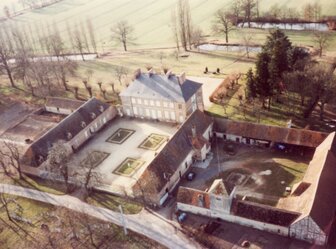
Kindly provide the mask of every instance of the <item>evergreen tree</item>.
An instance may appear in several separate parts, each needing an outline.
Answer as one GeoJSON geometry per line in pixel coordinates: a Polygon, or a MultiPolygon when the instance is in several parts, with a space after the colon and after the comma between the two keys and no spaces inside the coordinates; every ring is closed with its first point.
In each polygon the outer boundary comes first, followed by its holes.
{"type": "Polygon", "coordinates": [[[246,94],[248,99],[255,98],[257,97],[257,88],[255,78],[252,70],[251,67],[248,71],[246,76],[247,80],[246,85],[247,83],[247,94],[246,94]]]}

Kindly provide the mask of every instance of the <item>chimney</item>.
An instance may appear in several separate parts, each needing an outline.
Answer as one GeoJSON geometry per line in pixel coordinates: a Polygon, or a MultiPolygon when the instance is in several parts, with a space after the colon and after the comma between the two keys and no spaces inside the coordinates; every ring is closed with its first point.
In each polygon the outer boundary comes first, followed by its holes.
{"type": "Polygon", "coordinates": [[[191,129],[192,133],[192,137],[195,138],[196,138],[197,133],[196,132],[196,127],[194,124],[191,129]]]}
{"type": "Polygon", "coordinates": [[[141,70],[139,67],[136,71],[135,69],[134,76],[134,78],[137,79],[141,74],[141,70]]]}
{"type": "Polygon", "coordinates": [[[169,70],[169,72],[168,70],[166,74],[167,78],[168,80],[169,78],[172,74],[172,70],[169,70]]]}
{"type": "Polygon", "coordinates": [[[154,68],[152,68],[148,70],[148,76],[150,77],[155,73],[153,69],[154,68]]]}
{"type": "Polygon", "coordinates": [[[180,85],[182,85],[186,80],[186,76],[184,71],[182,74],[178,76],[178,80],[180,85]]]}

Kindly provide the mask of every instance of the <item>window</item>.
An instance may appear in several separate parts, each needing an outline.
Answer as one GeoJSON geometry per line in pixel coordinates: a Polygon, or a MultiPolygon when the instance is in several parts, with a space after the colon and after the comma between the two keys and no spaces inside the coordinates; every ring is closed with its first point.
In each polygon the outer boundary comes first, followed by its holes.
{"type": "Polygon", "coordinates": [[[162,111],[160,110],[157,111],[158,117],[160,120],[162,117],[162,111]]]}
{"type": "Polygon", "coordinates": [[[150,105],[153,106],[154,106],[154,100],[150,100],[150,105]]]}
{"type": "Polygon", "coordinates": [[[148,100],[146,98],[144,101],[144,105],[148,105],[148,100]]]}
{"type": "Polygon", "coordinates": [[[176,117],[175,112],[172,111],[170,114],[171,121],[172,120],[176,120],[176,117]]]}
{"type": "Polygon", "coordinates": [[[164,101],[163,104],[163,105],[166,109],[168,107],[168,103],[164,101]]]}
{"type": "Polygon", "coordinates": [[[138,112],[137,107],[133,107],[133,109],[134,115],[138,115],[138,112]]]}
{"type": "Polygon", "coordinates": [[[174,103],[172,102],[170,102],[169,105],[170,108],[174,108],[174,103]]]}
{"type": "Polygon", "coordinates": [[[166,118],[168,121],[169,117],[169,112],[168,111],[164,111],[165,120],[166,118]]]}
{"type": "Polygon", "coordinates": [[[156,100],[156,106],[161,106],[161,104],[159,100],[156,100]]]}
{"type": "Polygon", "coordinates": [[[149,109],[145,109],[146,113],[146,117],[147,115],[149,118],[150,114],[150,110],[149,109]]]}
{"type": "Polygon", "coordinates": [[[131,98],[131,101],[134,105],[136,103],[136,99],[135,98],[131,98]]]}
{"type": "Polygon", "coordinates": [[[137,104],[141,104],[142,102],[140,98],[137,99],[137,104]]]}

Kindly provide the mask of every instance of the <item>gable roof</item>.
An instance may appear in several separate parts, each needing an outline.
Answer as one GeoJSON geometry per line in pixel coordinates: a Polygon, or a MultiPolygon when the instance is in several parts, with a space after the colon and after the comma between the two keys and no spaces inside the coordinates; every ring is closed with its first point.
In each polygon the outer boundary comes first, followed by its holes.
{"type": "Polygon", "coordinates": [[[186,102],[196,93],[199,88],[201,88],[202,84],[191,80],[186,79],[184,83],[180,84],[177,75],[171,75],[169,76],[156,74],[142,73],[128,86],[128,88],[121,92],[119,96],[128,96],[145,98],[152,99],[165,100],[177,102],[186,102]]]}
{"type": "Polygon", "coordinates": [[[33,143],[24,156],[25,162],[29,164],[29,165],[38,166],[37,159],[38,156],[42,156],[46,160],[49,150],[56,141],[62,140],[67,141],[67,133],[71,133],[72,137],[75,137],[78,133],[84,129],[81,124],[84,121],[87,126],[97,118],[101,113],[101,106],[105,110],[111,106],[100,101],[95,98],[92,98],[86,102],[82,105],[75,111],[61,121],[58,125],[51,129],[36,141],[33,143]],[[92,113],[95,113],[95,118],[92,118],[92,113]]]}
{"type": "Polygon", "coordinates": [[[152,193],[159,193],[169,180],[169,177],[173,175],[177,170],[180,165],[187,156],[192,150],[192,146],[191,142],[189,138],[192,132],[192,127],[195,126],[197,134],[203,134],[206,130],[213,122],[211,118],[200,111],[196,109],[189,117],[181,126],[180,128],[161,151],[148,166],[141,176],[139,180],[143,190],[152,193]]]}
{"type": "Polygon", "coordinates": [[[72,99],[57,97],[52,97],[48,96],[45,105],[47,107],[53,107],[58,108],[71,110],[75,110],[77,109],[85,103],[86,102],[72,99]]]}
{"type": "Polygon", "coordinates": [[[215,118],[214,130],[216,131],[234,135],[263,140],[266,140],[274,142],[290,144],[310,147],[314,148],[321,144],[328,135],[327,133],[318,132],[309,130],[289,128],[273,126],[244,122],[234,121],[222,118],[215,118]]]}

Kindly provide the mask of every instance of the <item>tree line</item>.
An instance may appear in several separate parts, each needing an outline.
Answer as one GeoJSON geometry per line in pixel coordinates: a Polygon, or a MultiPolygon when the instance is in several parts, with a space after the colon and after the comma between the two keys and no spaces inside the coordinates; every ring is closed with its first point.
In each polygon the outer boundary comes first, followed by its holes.
{"type": "Polygon", "coordinates": [[[279,97],[286,91],[294,92],[300,96],[301,104],[304,108],[303,117],[308,118],[317,105],[320,107],[320,118],[323,119],[324,110],[325,104],[331,102],[336,95],[336,79],[334,72],[336,65],[336,61],[332,64],[327,64],[315,61],[304,48],[293,47],[287,36],[280,30],[271,31],[262,49],[262,52],[258,54],[255,70],[250,69],[247,73],[246,77],[247,81],[247,97],[249,100],[260,99],[264,108],[271,109],[271,106],[274,101],[279,102],[279,97]]]}

